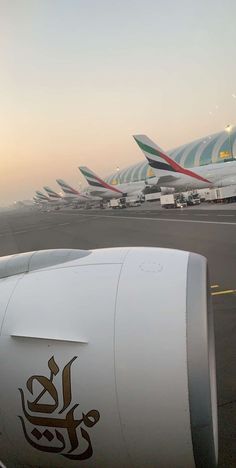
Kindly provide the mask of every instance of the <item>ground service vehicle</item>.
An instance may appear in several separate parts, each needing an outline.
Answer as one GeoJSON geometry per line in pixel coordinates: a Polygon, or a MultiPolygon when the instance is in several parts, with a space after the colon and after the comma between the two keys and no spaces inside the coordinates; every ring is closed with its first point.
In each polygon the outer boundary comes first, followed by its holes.
{"type": "Polygon", "coordinates": [[[192,206],[199,205],[201,203],[200,198],[199,196],[194,194],[190,194],[186,199],[187,203],[188,206],[192,206]]]}
{"type": "Polygon", "coordinates": [[[164,208],[182,208],[187,206],[186,198],[178,194],[172,193],[170,194],[161,195],[160,200],[161,206],[164,208]]]}
{"type": "Polygon", "coordinates": [[[126,200],[125,198],[122,198],[118,199],[111,199],[109,203],[110,203],[110,207],[114,209],[121,208],[126,208],[126,200]]]}
{"type": "Polygon", "coordinates": [[[156,193],[145,194],[145,201],[152,202],[159,200],[160,200],[161,194],[161,192],[154,192],[156,193]]]}
{"type": "Polygon", "coordinates": [[[81,464],[85,467],[169,467],[215,467],[217,462],[217,416],[213,319],[207,274],[207,263],[204,257],[184,251],[158,248],[117,248],[90,251],[76,250],[59,250],[32,252],[0,258],[0,377],[0,459],[8,467],[73,467],[81,464]]]}
{"type": "Polygon", "coordinates": [[[160,200],[161,206],[164,208],[175,208],[175,199],[174,194],[168,194],[164,195],[161,195],[160,200]]]}
{"type": "Polygon", "coordinates": [[[142,203],[139,197],[126,197],[126,206],[131,207],[141,206],[142,203]]]}
{"type": "Polygon", "coordinates": [[[215,203],[220,202],[229,203],[236,202],[236,185],[232,185],[232,186],[218,188],[216,189],[212,189],[209,191],[208,200],[215,203]]]}
{"type": "Polygon", "coordinates": [[[119,208],[120,208],[120,203],[119,199],[111,199],[109,203],[110,203],[110,207],[114,209],[119,208]]]}

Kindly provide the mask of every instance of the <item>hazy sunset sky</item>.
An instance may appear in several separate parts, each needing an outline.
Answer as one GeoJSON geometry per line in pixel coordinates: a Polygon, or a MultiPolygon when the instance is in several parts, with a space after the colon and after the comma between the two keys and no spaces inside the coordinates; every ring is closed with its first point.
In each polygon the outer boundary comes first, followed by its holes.
{"type": "Polygon", "coordinates": [[[110,174],[117,166],[121,168],[133,163],[142,161],[142,155],[131,137],[132,133],[146,133],[164,148],[169,149],[205,135],[219,131],[229,123],[236,123],[236,65],[236,0],[116,0],[0,0],[0,33],[1,37],[0,60],[1,71],[0,76],[0,205],[15,200],[31,198],[36,190],[47,184],[57,190],[55,178],[62,178],[78,187],[78,183],[84,181],[76,166],[87,165],[103,176],[110,174]]]}

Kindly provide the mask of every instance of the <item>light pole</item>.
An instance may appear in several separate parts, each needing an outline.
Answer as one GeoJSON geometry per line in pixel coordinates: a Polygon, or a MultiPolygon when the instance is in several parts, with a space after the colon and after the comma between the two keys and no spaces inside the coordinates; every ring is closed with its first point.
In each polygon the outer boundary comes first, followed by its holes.
{"type": "Polygon", "coordinates": [[[120,169],[119,167],[116,168],[117,174],[117,184],[120,184],[120,178],[118,177],[120,177],[119,173],[120,169]]]}
{"type": "Polygon", "coordinates": [[[228,134],[229,139],[229,143],[230,155],[233,160],[233,155],[232,144],[231,137],[232,125],[228,124],[225,128],[225,129],[228,134]]]}

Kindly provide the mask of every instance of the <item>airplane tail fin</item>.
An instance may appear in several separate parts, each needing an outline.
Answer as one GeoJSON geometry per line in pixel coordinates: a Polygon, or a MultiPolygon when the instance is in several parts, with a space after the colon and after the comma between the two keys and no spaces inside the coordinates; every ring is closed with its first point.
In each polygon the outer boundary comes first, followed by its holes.
{"type": "Polygon", "coordinates": [[[59,179],[56,180],[60,187],[66,195],[77,195],[77,196],[81,195],[79,191],[75,189],[64,181],[65,180],[59,179]]]}
{"type": "Polygon", "coordinates": [[[89,185],[95,190],[103,191],[106,190],[110,190],[114,192],[122,194],[122,192],[116,188],[114,186],[109,184],[99,177],[92,171],[88,168],[84,166],[80,166],[79,169],[82,174],[86,179],[89,185]]]}
{"type": "Polygon", "coordinates": [[[144,154],[150,166],[155,170],[157,174],[160,173],[160,176],[176,173],[176,175],[181,174],[200,180],[206,183],[210,183],[210,182],[194,172],[181,166],[175,161],[157,145],[150,139],[145,135],[133,135],[134,139],[144,154]]]}
{"type": "Polygon", "coordinates": [[[47,194],[51,199],[61,199],[61,195],[56,192],[49,187],[48,186],[44,186],[46,187],[43,187],[47,194]]]}
{"type": "Polygon", "coordinates": [[[49,201],[49,198],[42,192],[37,190],[36,193],[37,198],[38,198],[45,201],[49,201]]]}
{"type": "Polygon", "coordinates": [[[174,172],[182,172],[183,168],[178,164],[169,156],[157,145],[150,139],[145,135],[133,135],[134,139],[144,154],[149,163],[150,166],[157,170],[163,171],[174,172]]]}

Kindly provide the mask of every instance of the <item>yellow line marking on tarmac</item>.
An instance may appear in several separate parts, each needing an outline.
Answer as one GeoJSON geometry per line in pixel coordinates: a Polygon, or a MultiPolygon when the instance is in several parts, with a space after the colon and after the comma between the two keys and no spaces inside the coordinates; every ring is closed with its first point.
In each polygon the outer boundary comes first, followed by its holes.
{"type": "Polygon", "coordinates": [[[234,289],[230,290],[219,291],[211,293],[212,296],[221,295],[227,294],[231,294],[236,293],[236,290],[234,289]]]}
{"type": "Polygon", "coordinates": [[[220,286],[216,284],[217,285],[211,285],[211,287],[212,289],[217,288],[220,286]]]}

